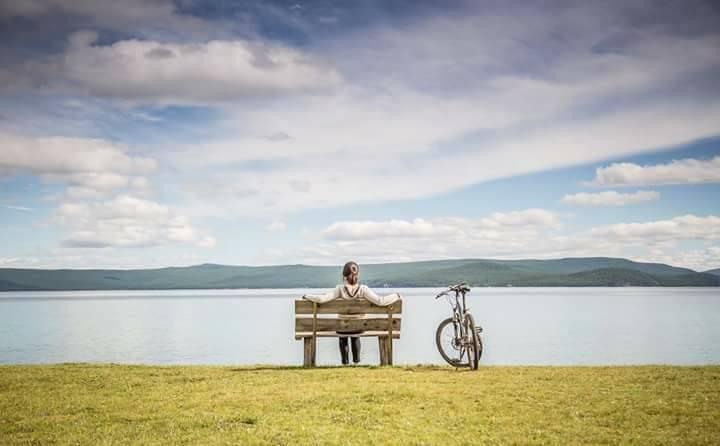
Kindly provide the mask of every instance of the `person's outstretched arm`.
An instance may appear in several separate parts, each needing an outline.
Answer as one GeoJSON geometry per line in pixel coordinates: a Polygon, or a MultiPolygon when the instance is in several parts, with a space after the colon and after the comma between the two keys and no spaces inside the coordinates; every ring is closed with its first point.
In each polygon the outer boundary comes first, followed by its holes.
{"type": "Polygon", "coordinates": [[[340,297],[340,291],[337,286],[333,291],[325,294],[317,295],[306,294],[302,296],[302,298],[316,303],[320,304],[331,301],[340,297]]]}
{"type": "Polygon", "coordinates": [[[368,287],[363,285],[363,296],[369,301],[376,305],[381,306],[386,306],[391,304],[395,302],[401,298],[400,293],[393,293],[389,295],[383,296],[379,296],[375,293],[368,287]]]}

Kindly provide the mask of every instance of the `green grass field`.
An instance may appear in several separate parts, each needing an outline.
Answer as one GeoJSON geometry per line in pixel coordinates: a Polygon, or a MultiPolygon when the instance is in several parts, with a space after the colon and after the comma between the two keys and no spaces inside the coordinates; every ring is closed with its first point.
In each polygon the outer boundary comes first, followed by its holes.
{"type": "Polygon", "coordinates": [[[654,444],[663,445],[720,444],[720,367],[483,367],[476,372],[439,367],[358,367],[309,369],[266,367],[164,367],[69,364],[46,366],[0,366],[0,444],[148,444],[258,444],[281,445],[312,444],[456,444],[654,444]]]}

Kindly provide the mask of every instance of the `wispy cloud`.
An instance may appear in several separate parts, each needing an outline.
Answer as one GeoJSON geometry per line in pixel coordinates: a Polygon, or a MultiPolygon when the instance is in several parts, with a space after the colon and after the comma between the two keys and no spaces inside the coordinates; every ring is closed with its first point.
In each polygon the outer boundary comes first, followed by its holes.
{"type": "Polygon", "coordinates": [[[30,212],[34,211],[34,208],[27,207],[23,206],[11,205],[3,205],[3,207],[13,210],[25,212],[30,212]]]}
{"type": "Polygon", "coordinates": [[[631,163],[614,163],[607,167],[597,168],[595,179],[587,184],[594,186],[637,186],[679,184],[715,183],[720,183],[720,156],[708,160],[690,159],[677,160],[664,164],[642,166],[631,163]]]}
{"type": "Polygon", "coordinates": [[[584,206],[591,206],[595,207],[604,206],[624,206],[644,202],[657,200],[660,196],[659,192],[651,191],[639,191],[632,193],[619,193],[615,191],[606,191],[597,193],[585,193],[567,194],[562,199],[562,203],[584,206]]]}

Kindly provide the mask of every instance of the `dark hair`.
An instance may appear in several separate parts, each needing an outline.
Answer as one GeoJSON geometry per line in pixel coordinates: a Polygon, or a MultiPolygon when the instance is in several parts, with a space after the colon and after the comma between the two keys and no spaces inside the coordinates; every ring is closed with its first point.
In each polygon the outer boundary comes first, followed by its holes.
{"type": "Polygon", "coordinates": [[[356,262],[352,261],[348,261],[344,266],[342,272],[343,277],[346,278],[350,276],[353,272],[353,265],[356,272],[360,273],[359,272],[359,266],[356,262]]]}

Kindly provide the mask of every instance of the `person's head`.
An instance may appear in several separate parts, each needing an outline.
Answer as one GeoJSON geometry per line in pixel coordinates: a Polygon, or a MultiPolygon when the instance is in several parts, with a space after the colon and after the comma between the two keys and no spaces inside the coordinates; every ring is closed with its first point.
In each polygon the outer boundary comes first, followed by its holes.
{"type": "Polygon", "coordinates": [[[342,273],[344,281],[351,285],[357,284],[359,279],[359,267],[357,263],[353,261],[349,261],[344,265],[342,273]]]}

